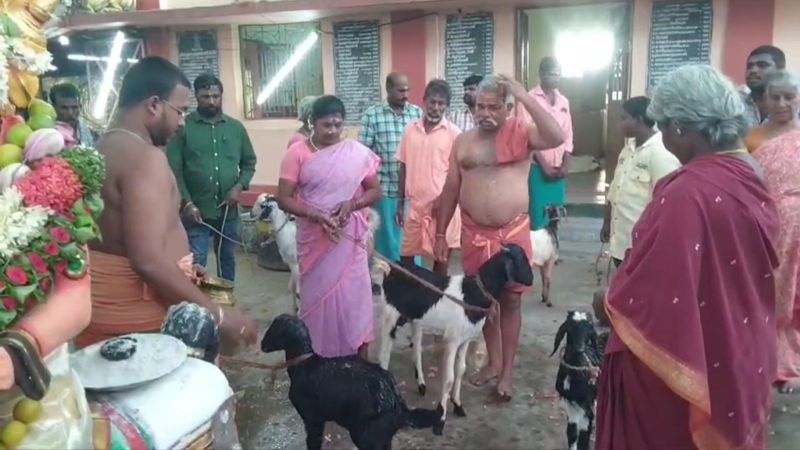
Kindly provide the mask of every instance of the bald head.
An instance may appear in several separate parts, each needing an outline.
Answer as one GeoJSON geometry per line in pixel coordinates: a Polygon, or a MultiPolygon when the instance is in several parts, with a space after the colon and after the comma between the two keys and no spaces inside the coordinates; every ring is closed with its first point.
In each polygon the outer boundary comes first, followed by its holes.
{"type": "Polygon", "coordinates": [[[409,87],[407,75],[397,72],[392,72],[387,76],[386,81],[387,101],[393,108],[397,108],[399,109],[404,108],[408,100],[409,87]]]}

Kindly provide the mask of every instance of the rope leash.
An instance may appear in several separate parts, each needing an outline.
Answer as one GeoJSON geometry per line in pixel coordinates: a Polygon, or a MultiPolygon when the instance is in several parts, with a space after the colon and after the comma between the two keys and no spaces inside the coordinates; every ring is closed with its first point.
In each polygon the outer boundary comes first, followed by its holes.
{"type": "Polygon", "coordinates": [[[468,304],[453,295],[443,291],[431,283],[421,278],[407,269],[368,247],[362,242],[346,234],[342,234],[343,237],[363,249],[376,258],[387,264],[392,270],[396,270],[426,288],[441,296],[446,298],[457,304],[466,310],[481,313],[487,314],[487,318],[492,318],[499,312],[499,301],[492,295],[488,291],[479,276],[475,277],[476,282],[483,296],[492,303],[489,307],[482,307],[468,304]]]}
{"type": "Polygon", "coordinates": [[[590,383],[595,384],[600,374],[600,367],[592,363],[586,355],[585,353],[581,352],[580,354],[584,360],[588,361],[588,365],[582,366],[574,366],[566,362],[565,358],[566,348],[561,351],[560,365],[566,369],[582,373],[588,373],[590,377],[590,383]]]}
{"type": "Polygon", "coordinates": [[[278,371],[294,367],[300,364],[313,356],[313,353],[306,353],[278,364],[272,364],[260,363],[229,357],[219,355],[219,361],[222,363],[231,363],[242,366],[266,370],[270,371],[270,377],[272,382],[276,381],[278,371]]]}
{"type": "MultiPolygon", "coordinates": [[[[451,294],[445,292],[434,285],[412,273],[407,269],[382,255],[373,249],[369,248],[365,243],[345,233],[342,233],[338,235],[343,237],[360,248],[366,251],[370,255],[386,263],[392,270],[396,270],[424,287],[441,296],[457,304],[466,310],[474,312],[487,314],[488,319],[494,318],[499,312],[499,301],[492,295],[488,291],[480,278],[476,276],[475,279],[479,289],[485,298],[491,302],[490,307],[484,307],[468,304],[451,294]]],[[[245,248],[245,244],[228,237],[214,227],[204,222],[200,222],[213,232],[245,248]]],[[[270,235],[274,236],[289,222],[288,218],[280,228],[270,235]]]]}

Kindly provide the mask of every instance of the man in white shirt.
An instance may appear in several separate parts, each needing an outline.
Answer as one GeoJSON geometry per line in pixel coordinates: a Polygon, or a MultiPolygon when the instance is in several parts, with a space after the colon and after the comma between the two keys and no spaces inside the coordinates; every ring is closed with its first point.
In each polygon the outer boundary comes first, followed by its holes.
{"type": "Polygon", "coordinates": [[[608,201],[601,236],[601,241],[610,243],[610,255],[618,267],[624,259],[626,251],[631,247],[632,229],[651,199],[654,187],[661,178],[679,168],[681,164],[675,156],[666,149],[662,142],[661,133],[654,129],[655,123],[645,114],[650,100],[646,97],[635,97],[626,101],[622,106],[622,116],[621,129],[628,142],[621,151],[608,194],[608,201]]]}

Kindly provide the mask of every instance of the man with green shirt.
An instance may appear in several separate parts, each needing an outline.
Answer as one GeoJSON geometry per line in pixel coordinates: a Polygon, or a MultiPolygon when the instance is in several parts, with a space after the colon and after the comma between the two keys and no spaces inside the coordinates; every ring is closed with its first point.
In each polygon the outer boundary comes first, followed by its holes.
{"type": "Polygon", "coordinates": [[[186,117],[186,125],[169,144],[167,153],[182,199],[181,211],[184,225],[187,231],[195,264],[206,266],[210,242],[214,243],[214,251],[217,256],[217,275],[232,282],[235,277],[235,243],[238,239],[239,219],[238,203],[242,191],[247,190],[255,171],[256,157],[250,140],[242,123],[222,113],[222,99],[223,87],[216,75],[202,74],[194,82],[194,90],[198,104],[197,111],[186,117]]]}

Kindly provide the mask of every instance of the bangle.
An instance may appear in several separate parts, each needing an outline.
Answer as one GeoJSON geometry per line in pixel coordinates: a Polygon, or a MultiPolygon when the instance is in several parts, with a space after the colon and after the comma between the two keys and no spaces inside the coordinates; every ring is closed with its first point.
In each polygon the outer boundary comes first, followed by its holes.
{"type": "Polygon", "coordinates": [[[15,330],[25,337],[33,346],[37,351],[40,357],[44,357],[43,350],[39,341],[34,334],[28,327],[23,324],[15,324],[15,330]]]}

